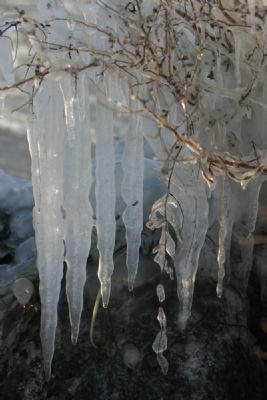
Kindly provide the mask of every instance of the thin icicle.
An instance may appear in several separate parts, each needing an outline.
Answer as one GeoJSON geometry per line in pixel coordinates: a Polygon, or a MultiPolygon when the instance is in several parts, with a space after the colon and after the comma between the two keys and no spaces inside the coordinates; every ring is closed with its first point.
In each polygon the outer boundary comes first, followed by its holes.
{"type": "Polygon", "coordinates": [[[63,75],[60,81],[60,84],[62,91],[64,99],[65,117],[67,128],[69,144],[73,144],[75,140],[75,125],[76,121],[77,113],[79,113],[79,105],[77,93],[77,88],[78,76],[74,73],[70,72],[63,75]]]}
{"type": "Polygon", "coordinates": [[[225,176],[224,174],[221,178],[221,214],[220,219],[219,238],[217,258],[218,266],[218,279],[216,291],[217,291],[217,295],[219,298],[222,296],[223,286],[223,281],[225,274],[225,262],[226,258],[225,249],[225,241],[227,234],[227,229],[225,217],[225,214],[227,210],[226,208],[225,187],[225,176]]]}
{"type": "Polygon", "coordinates": [[[251,27],[253,34],[255,31],[255,12],[256,0],[248,0],[248,6],[250,14],[251,23],[251,27]]]}
{"type": "Polygon", "coordinates": [[[14,79],[15,79],[13,71],[12,47],[12,43],[11,40],[3,35],[2,37],[1,35],[0,56],[0,71],[3,75],[4,79],[7,83],[14,83],[14,79]]]}
{"type": "Polygon", "coordinates": [[[247,285],[250,271],[252,266],[253,260],[253,252],[254,246],[253,231],[254,233],[257,218],[258,210],[259,193],[260,193],[261,186],[265,179],[261,176],[258,176],[249,183],[246,188],[245,197],[244,207],[242,211],[238,229],[241,236],[245,238],[244,242],[241,246],[241,252],[243,264],[244,285],[247,285]]]}
{"type": "Polygon", "coordinates": [[[161,354],[157,354],[157,360],[161,368],[163,375],[167,375],[169,366],[169,362],[168,361],[164,355],[160,353],[161,354]]]}
{"type": "Polygon", "coordinates": [[[159,331],[153,343],[152,347],[155,353],[158,354],[162,353],[167,350],[167,337],[165,329],[159,331]]]}
{"type": "Polygon", "coordinates": [[[165,298],[165,292],[164,287],[161,283],[159,284],[158,285],[156,289],[158,299],[160,303],[164,302],[165,298]]]}
{"type": "Polygon", "coordinates": [[[134,281],[136,276],[139,260],[139,250],[141,243],[141,234],[143,227],[143,190],[144,168],[144,152],[143,143],[142,126],[140,118],[136,115],[131,118],[128,132],[125,143],[122,161],[123,177],[121,192],[124,200],[126,204],[126,208],[123,214],[123,219],[126,230],[127,252],[128,283],[129,291],[133,290],[134,281]]]}
{"type": "Polygon", "coordinates": [[[235,50],[235,74],[237,83],[237,87],[241,85],[241,73],[240,69],[241,53],[242,39],[242,35],[240,38],[241,33],[240,32],[236,32],[234,36],[235,50]]]}
{"type": "MultiPolygon", "coordinates": [[[[78,97],[74,104],[72,126],[71,143],[69,139],[69,132],[65,138],[64,155],[64,198],[63,202],[64,226],[64,237],[66,249],[65,259],[67,264],[66,286],[66,290],[69,306],[69,310],[72,333],[72,342],[76,344],[79,331],[80,319],[83,306],[83,290],[86,278],[86,265],[91,243],[92,219],[92,209],[88,199],[92,182],[91,169],[91,151],[90,118],[89,93],[86,73],[82,73],[77,77],[76,88],[78,97]]],[[[68,81],[69,73],[67,77],[63,76],[64,81],[68,81]]]]}
{"type": "Polygon", "coordinates": [[[41,322],[41,337],[46,377],[49,379],[51,372],[51,364],[54,351],[55,335],[57,323],[57,307],[63,273],[63,260],[64,256],[63,237],[63,226],[61,212],[63,180],[62,179],[63,169],[61,153],[62,149],[64,130],[62,126],[63,121],[62,104],[60,100],[59,91],[56,83],[49,79],[45,79],[35,99],[34,106],[35,117],[28,131],[28,137],[32,161],[32,175],[35,204],[33,214],[37,252],[37,264],[40,281],[39,289],[42,307],[41,322]]]}
{"type": "Polygon", "coordinates": [[[160,306],[158,310],[158,314],[157,319],[160,325],[161,329],[166,329],[167,320],[166,317],[165,313],[162,307],[160,306]]]}
{"type": "Polygon", "coordinates": [[[167,320],[165,313],[162,307],[163,306],[159,306],[157,318],[158,321],[160,326],[160,330],[156,336],[152,346],[153,350],[156,354],[157,356],[157,360],[161,368],[163,374],[166,375],[168,371],[168,367],[169,365],[167,360],[163,354],[163,352],[167,350],[167,336],[166,332],[167,320]]]}
{"type": "Polygon", "coordinates": [[[3,119],[5,114],[5,97],[4,95],[0,95],[0,119],[3,119]]]}
{"type": "MultiPolygon", "coordinates": [[[[208,204],[205,183],[202,179],[195,166],[186,165],[175,166],[172,178],[170,190],[173,195],[179,202],[184,217],[182,228],[182,235],[183,239],[177,247],[174,261],[177,279],[177,292],[180,304],[179,320],[180,329],[184,329],[187,321],[190,316],[194,290],[195,278],[198,266],[200,252],[203,247],[208,227],[208,204]]],[[[180,229],[179,218],[177,224],[177,229],[180,229]]]]}
{"type": "Polygon", "coordinates": [[[105,105],[105,98],[98,92],[97,105],[96,145],[96,187],[95,191],[96,195],[96,224],[98,239],[99,260],[98,275],[101,285],[102,298],[104,307],[108,307],[111,287],[111,277],[114,268],[113,255],[115,240],[116,223],[115,220],[115,202],[116,198],[115,187],[115,157],[113,135],[113,112],[105,105]]]}

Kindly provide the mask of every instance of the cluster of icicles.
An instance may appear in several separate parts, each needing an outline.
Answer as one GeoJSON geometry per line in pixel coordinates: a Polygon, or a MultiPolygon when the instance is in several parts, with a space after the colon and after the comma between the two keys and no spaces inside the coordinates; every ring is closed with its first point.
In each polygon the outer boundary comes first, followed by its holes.
{"type": "MultiPolygon", "coordinates": [[[[84,69],[78,72],[74,65],[89,64],[91,57],[77,55],[77,60],[71,60],[70,65],[53,51],[49,60],[60,72],[52,72],[42,80],[34,98],[33,117],[28,130],[28,138],[32,162],[32,177],[35,205],[33,213],[38,255],[37,262],[40,280],[40,294],[42,306],[41,335],[46,375],[50,377],[57,322],[57,308],[63,274],[63,262],[67,263],[66,286],[73,344],[77,342],[83,302],[83,290],[86,279],[86,265],[91,245],[91,231],[96,226],[99,257],[98,275],[101,285],[101,291],[104,307],[108,306],[111,288],[111,279],[114,267],[113,258],[116,231],[115,208],[116,199],[115,180],[114,115],[111,104],[124,102],[132,111],[136,110],[135,97],[123,89],[125,82],[120,83],[110,71],[84,69]],[[95,145],[95,165],[91,157],[93,141],[95,145]]],[[[196,163],[184,163],[173,164],[167,193],[153,205],[147,226],[151,229],[161,229],[161,238],[154,251],[155,259],[162,271],[168,273],[172,279],[173,270],[167,258],[172,259],[177,279],[177,291],[180,303],[179,324],[183,329],[190,315],[196,274],[201,250],[205,241],[207,230],[215,221],[219,219],[217,295],[221,296],[226,267],[229,263],[232,232],[235,224],[244,236],[251,238],[256,224],[259,192],[264,179],[259,175],[246,187],[246,180],[241,182],[246,190],[246,197],[240,205],[238,200],[242,195],[242,189],[226,175],[220,172],[216,178],[216,186],[209,188],[202,178],[196,163]]],[[[123,216],[127,243],[127,261],[129,289],[133,289],[138,266],[143,217],[144,137],[150,142],[156,156],[160,159],[168,157],[168,151],[164,152],[159,138],[151,138],[151,125],[148,130],[142,125],[146,122],[135,112],[129,118],[122,159],[123,178],[121,194],[126,206],[123,216]]],[[[157,295],[159,300],[158,319],[160,329],[152,345],[164,374],[168,372],[168,363],[163,354],[167,347],[166,316],[162,306],[166,296],[162,283],[157,286],[157,295]]],[[[45,1],[40,2],[41,17],[45,19],[62,17],[58,1],[50,1],[48,8],[45,1]]],[[[253,240],[249,240],[243,250],[244,275],[248,273],[252,262],[253,240]]],[[[26,27],[31,44],[44,60],[47,56],[46,50],[31,36],[32,26],[26,27]]],[[[89,38],[97,49],[105,48],[105,39],[99,33],[89,38]]],[[[88,8],[83,8],[85,16],[96,24],[101,16],[92,14],[94,7],[88,8]]],[[[190,158],[193,154],[188,150],[179,148],[173,158],[179,155],[190,158]]],[[[206,101],[215,104],[216,86],[207,95],[206,101]]],[[[176,108],[169,118],[178,121],[184,117],[176,108]]],[[[226,126],[222,124],[215,133],[226,138],[226,126]]],[[[240,79],[239,65],[236,61],[236,73],[240,79]]],[[[255,3],[250,1],[250,5],[253,15],[255,3]]],[[[169,143],[171,149],[175,142],[172,137],[169,143]]],[[[10,63],[4,70],[10,67],[12,57],[7,57],[10,63]]],[[[167,138],[170,133],[163,130],[167,138]]],[[[158,94],[159,104],[161,100],[159,90],[158,94]]],[[[201,134],[197,137],[201,142],[201,134]]]]}
{"type": "MultiPolygon", "coordinates": [[[[99,258],[98,276],[101,284],[101,291],[104,308],[108,306],[111,287],[111,277],[114,269],[113,258],[116,231],[115,210],[116,195],[115,188],[115,152],[113,140],[113,112],[108,108],[105,100],[110,94],[98,94],[96,101],[95,170],[96,181],[95,190],[96,209],[94,217],[89,197],[93,179],[91,153],[91,115],[88,78],[87,73],[81,73],[77,79],[68,73],[58,82],[49,78],[45,79],[35,102],[34,118],[28,132],[28,137],[32,162],[32,175],[35,203],[33,214],[38,254],[38,266],[40,281],[40,294],[42,301],[41,334],[46,372],[49,376],[54,347],[54,341],[57,322],[57,307],[63,273],[63,261],[67,263],[66,287],[73,343],[77,342],[80,320],[83,304],[83,290],[86,278],[86,264],[90,249],[92,227],[95,223],[97,231],[99,258]],[[62,93],[64,98],[65,122],[63,118],[63,108],[62,93]]],[[[129,279],[129,289],[132,290],[137,270],[143,223],[143,174],[144,168],[143,139],[138,118],[131,121],[129,132],[126,138],[122,163],[123,177],[121,193],[126,206],[123,216],[128,246],[127,253],[127,263],[129,279]]],[[[103,88],[107,90],[109,80],[112,76],[103,78],[103,88]]]]}

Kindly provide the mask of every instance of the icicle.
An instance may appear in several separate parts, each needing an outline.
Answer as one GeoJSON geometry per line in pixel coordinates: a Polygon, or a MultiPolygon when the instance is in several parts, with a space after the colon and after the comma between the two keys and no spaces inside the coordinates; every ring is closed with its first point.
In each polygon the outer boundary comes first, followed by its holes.
{"type": "Polygon", "coordinates": [[[243,268],[244,278],[244,285],[247,285],[248,280],[253,261],[253,252],[254,244],[253,233],[255,229],[258,211],[258,204],[260,189],[265,177],[258,176],[249,183],[246,188],[244,207],[242,210],[238,228],[240,234],[245,238],[245,242],[241,246],[241,251],[243,268]]]}
{"type": "Polygon", "coordinates": [[[79,109],[79,105],[77,93],[77,87],[78,75],[74,73],[70,72],[63,75],[60,81],[60,84],[62,91],[64,99],[65,116],[68,134],[68,140],[71,145],[75,140],[75,124],[76,114],[80,112],[79,109]]]}
{"type": "Polygon", "coordinates": [[[225,216],[226,209],[225,192],[225,175],[221,177],[221,214],[220,219],[219,238],[217,258],[218,266],[218,279],[216,291],[217,291],[217,295],[219,298],[222,296],[223,286],[223,281],[225,274],[225,268],[224,266],[226,257],[225,252],[225,241],[227,233],[227,230],[225,216]]]}
{"type": "Polygon", "coordinates": [[[101,283],[101,289],[103,304],[104,308],[108,306],[111,286],[111,277],[114,268],[113,259],[113,255],[115,240],[116,223],[115,220],[115,202],[116,198],[115,187],[115,160],[113,136],[113,112],[105,106],[105,98],[98,92],[97,107],[96,145],[96,223],[98,239],[99,261],[98,276],[101,283]]]}
{"type": "Polygon", "coordinates": [[[198,266],[199,256],[204,243],[208,226],[208,204],[205,184],[198,172],[196,166],[186,165],[175,166],[171,182],[170,191],[179,202],[184,218],[182,226],[182,231],[183,239],[176,250],[175,260],[174,260],[177,279],[177,292],[180,304],[179,319],[180,328],[184,329],[187,321],[190,315],[192,303],[195,279],[198,266]]]}
{"type": "Polygon", "coordinates": [[[235,50],[235,74],[237,83],[237,87],[241,85],[241,73],[240,69],[241,53],[242,39],[242,35],[240,38],[241,33],[239,32],[235,32],[234,36],[235,50]]]}
{"type": "Polygon", "coordinates": [[[0,119],[3,119],[4,118],[5,110],[5,95],[1,94],[0,95],[0,119]]]}
{"type": "Polygon", "coordinates": [[[46,377],[49,379],[51,372],[51,364],[54,351],[55,335],[57,323],[57,307],[63,273],[63,260],[64,256],[63,237],[63,227],[61,211],[62,200],[63,174],[62,149],[64,132],[62,115],[63,110],[58,88],[55,82],[48,78],[42,82],[42,86],[35,97],[34,106],[35,115],[28,131],[28,137],[32,161],[32,176],[35,205],[33,214],[37,252],[37,265],[39,273],[40,283],[39,289],[42,307],[41,322],[41,337],[46,377]]]}
{"type": "Polygon", "coordinates": [[[0,70],[3,75],[4,78],[7,83],[14,83],[13,63],[12,56],[12,43],[10,38],[1,35],[0,40],[1,38],[0,53],[0,70]]]}
{"type": "Polygon", "coordinates": [[[164,302],[165,298],[165,293],[164,286],[162,284],[158,284],[157,288],[156,289],[158,299],[160,303],[164,302]]]}
{"type": "MultiPolygon", "coordinates": [[[[92,209],[88,199],[92,182],[91,171],[91,152],[90,119],[89,91],[86,73],[79,73],[76,79],[76,99],[74,103],[72,111],[73,115],[71,141],[69,140],[70,136],[68,132],[65,142],[64,151],[64,193],[63,206],[62,210],[64,219],[64,236],[66,251],[65,259],[67,264],[66,287],[72,333],[72,343],[76,344],[79,331],[80,319],[83,306],[83,290],[86,278],[86,265],[91,243],[92,217],[92,209]]],[[[61,78],[66,82],[70,78],[68,73],[61,78]]]]}
{"type": "Polygon", "coordinates": [[[163,374],[166,375],[168,371],[168,367],[169,365],[167,360],[163,354],[163,352],[167,350],[167,338],[166,331],[167,321],[165,313],[161,305],[158,310],[157,320],[158,320],[160,326],[160,330],[156,336],[152,346],[153,350],[156,354],[157,356],[157,360],[161,368],[163,374]]]}
{"type": "Polygon", "coordinates": [[[255,12],[256,0],[248,0],[248,6],[250,14],[251,24],[252,33],[255,33],[255,12]]]}
{"type": "Polygon", "coordinates": [[[134,281],[136,276],[139,260],[139,250],[141,243],[141,234],[143,227],[143,190],[144,168],[144,150],[142,128],[141,120],[137,115],[133,115],[131,119],[125,143],[122,161],[123,177],[121,191],[122,197],[126,204],[126,208],[122,216],[126,230],[127,252],[128,284],[129,290],[133,290],[134,281]]]}
{"type": "Polygon", "coordinates": [[[46,20],[46,19],[53,18],[66,18],[67,14],[64,6],[62,1],[60,0],[38,0],[38,5],[40,16],[46,20]]]}
{"type": "Polygon", "coordinates": [[[153,343],[152,347],[155,353],[158,354],[162,353],[167,350],[167,336],[165,330],[160,330],[162,331],[159,331],[153,343]]]}
{"type": "Polygon", "coordinates": [[[169,365],[168,361],[164,355],[160,353],[161,354],[157,354],[157,360],[161,368],[163,374],[166,375],[167,375],[168,371],[169,365]]]}
{"type": "MultiPolygon", "coordinates": [[[[232,238],[233,229],[234,223],[237,217],[237,209],[239,205],[237,203],[237,199],[239,195],[240,190],[236,183],[231,180],[226,176],[217,178],[219,183],[216,187],[213,193],[213,197],[212,204],[218,204],[219,211],[221,219],[220,218],[219,222],[223,222],[224,226],[224,232],[219,230],[219,243],[220,241],[220,234],[222,234],[221,238],[222,240],[221,244],[223,245],[222,253],[225,259],[223,265],[221,272],[229,278],[230,274],[230,254],[232,238]],[[224,196],[224,201],[222,195],[222,181],[219,181],[222,178],[224,182],[223,186],[224,196]]],[[[222,290],[222,281],[219,286],[219,274],[220,266],[218,270],[218,274],[217,295],[219,291],[219,287],[220,285],[222,290]]],[[[220,261],[224,260],[221,257],[220,261]]],[[[212,214],[212,207],[210,210],[212,214]]],[[[220,248],[220,242],[218,246],[220,248]]]]}
{"type": "Polygon", "coordinates": [[[162,307],[160,306],[158,310],[158,314],[157,319],[160,325],[161,329],[166,329],[166,322],[167,324],[166,316],[162,307]]]}

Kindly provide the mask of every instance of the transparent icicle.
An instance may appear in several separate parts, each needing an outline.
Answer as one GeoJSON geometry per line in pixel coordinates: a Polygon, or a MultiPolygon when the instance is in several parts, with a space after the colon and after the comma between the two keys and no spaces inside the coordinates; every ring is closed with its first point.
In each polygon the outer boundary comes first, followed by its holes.
{"type": "MultiPolygon", "coordinates": [[[[163,374],[166,375],[168,371],[168,364],[169,366],[167,359],[164,357],[163,352],[167,350],[167,336],[166,332],[167,320],[164,310],[162,306],[159,306],[158,311],[157,319],[159,323],[160,327],[160,330],[156,336],[152,346],[153,351],[155,352],[157,356],[157,360],[161,368],[163,374]]],[[[157,292],[160,285],[163,287],[160,283],[157,288],[157,292]]],[[[164,295],[164,300],[165,298],[165,293],[164,295]]]]}
{"type": "Polygon", "coordinates": [[[14,83],[14,79],[15,79],[13,71],[12,47],[12,42],[10,38],[5,35],[1,36],[0,57],[0,72],[1,72],[3,76],[5,81],[10,84],[10,83],[14,83]]]}
{"type": "Polygon", "coordinates": [[[32,162],[32,177],[35,206],[33,212],[33,217],[37,250],[37,264],[40,281],[39,289],[42,307],[41,320],[41,337],[45,371],[48,380],[51,373],[51,364],[54,351],[55,335],[57,323],[57,307],[61,286],[61,281],[63,274],[63,260],[64,256],[63,235],[63,225],[61,211],[62,197],[63,175],[62,149],[64,132],[63,126],[63,105],[61,101],[60,92],[56,83],[47,77],[43,82],[35,98],[34,105],[34,118],[28,130],[28,138],[32,162]]]}
{"type": "Polygon", "coordinates": [[[5,114],[5,95],[1,94],[0,95],[0,119],[3,119],[5,114]]]}
{"type": "Polygon", "coordinates": [[[162,353],[158,354],[157,355],[157,360],[161,368],[163,375],[167,375],[169,366],[168,360],[166,358],[162,353]]]}
{"type": "Polygon", "coordinates": [[[113,255],[115,240],[116,225],[115,218],[115,203],[116,199],[115,186],[115,157],[113,135],[113,112],[105,104],[105,97],[98,93],[97,103],[96,132],[96,187],[95,191],[96,195],[96,224],[98,240],[99,259],[98,276],[101,283],[101,289],[103,304],[104,308],[108,306],[111,287],[111,278],[114,268],[113,255]]]}
{"type": "Polygon", "coordinates": [[[158,354],[162,353],[167,350],[167,337],[165,329],[159,331],[154,341],[152,346],[153,350],[156,354],[158,354]]]}
{"type": "Polygon", "coordinates": [[[252,32],[255,32],[255,12],[256,0],[248,0],[248,6],[250,15],[251,25],[252,32]]]}
{"type": "Polygon", "coordinates": [[[221,208],[220,213],[221,213],[220,217],[219,238],[217,258],[218,266],[218,279],[216,291],[217,291],[217,295],[219,298],[222,296],[223,286],[223,281],[225,274],[225,262],[226,258],[225,247],[225,241],[227,233],[227,229],[225,215],[226,211],[227,211],[225,195],[225,176],[224,174],[221,178],[221,208]]]}
{"type": "Polygon", "coordinates": [[[239,32],[236,32],[234,36],[235,50],[235,74],[237,83],[237,87],[241,85],[241,73],[240,69],[241,53],[242,39],[242,35],[240,38],[239,32]]]}
{"type": "MultiPolygon", "coordinates": [[[[66,291],[69,307],[69,311],[72,334],[72,341],[75,345],[78,337],[81,314],[83,306],[83,291],[86,278],[86,265],[91,243],[91,233],[93,224],[92,215],[92,208],[89,202],[89,195],[92,181],[91,168],[91,152],[90,119],[89,88],[86,73],[82,71],[76,79],[76,99],[73,105],[72,113],[73,113],[71,140],[68,132],[65,137],[64,150],[64,193],[63,206],[62,210],[64,219],[64,236],[66,252],[65,259],[67,264],[66,285],[66,291]]],[[[62,81],[66,82],[71,79],[69,73],[62,76],[62,81]]],[[[69,128],[66,114],[65,114],[67,126],[69,128]]],[[[61,88],[66,87],[61,82],[61,88]]]]}
{"type": "Polygon", "coordinates": [[[259,195],[261,186],[265,179],[261,176],[258,176],[249,183],[246,187],[242,213],[241,218],[239,222],[239,232],[245,239],[244,243],[241,246],[241,253],[243,265],[244,277],[244,284],[247,285],[247,284],[253,261],[253,256],[254,242],[253,233],[255,229],[258,211],[258,207],[259,195]]]}
{"type": "Polygon", "coordinates": [[[156,290],[157,296],[160,303],[164,302],[165,298],[165,293],[164,286],[162,284],[158,284],[156,290]]]}
{"type": "Polygon", "coordinates": [[[158,310],[158,314],[157,319],[160,325],[161,329],[164,329],[165,331],[166,327],[167,321],[165,313],[162,307],[160,306],[158,310]]]}
{"type": "Polygon", "coordinates": [[[64,77],[60,80],[60,84],[64,99],[65,117],[68,135],[68,139],[71,146],[75,140],[75,120],[78,109],[79,113],[79,103],[77,93],[77,87],[78,77],[77,73],[70,72],[62,76],[64,77]]]}
{"type": "Polygon", "coordinates": [[[138,268],[139,258],[139,250],[141,243],[141,234],[143,227],[143,190],[144,168],[144,150],[142,129],[142,125],[140,117],[134,114],[131,119],[125,143],[122,161],[123,177],[122,185],[121,189],[122,197],[126,204],[126,208],[122,216],[125,226],[126,231],[127,251],[128,285],[130,291],[133,290],[134,282],[138,268]]]}
{"type": "MultiPolygon", "coordinates": [[[[205,183],[199,175],[196,166],[186,165],[175,166],[171,184],[170,190],[173,195],[179,202],[184,217],[182,228],[182,235],[183,239],[177,247],[174,261],[177,280],[177,292],[179,300],[179,309],[178,322],[181,329],[184,329],[187,321],[190,316],[194,290],[195,278],[198,267],[200,253],[204,243],[208,227],[208,203],[205,183]]],[[[180,223],[178,218],[177,224],[180,223]]]]}

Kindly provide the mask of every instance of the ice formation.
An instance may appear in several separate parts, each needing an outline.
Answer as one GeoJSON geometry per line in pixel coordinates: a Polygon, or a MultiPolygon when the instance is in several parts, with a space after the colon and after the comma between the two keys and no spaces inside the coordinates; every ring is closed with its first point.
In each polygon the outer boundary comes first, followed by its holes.
{"type": "MultiPolygon", "coordinates": [[[[113,139],[113,112],[107,108],[104,108],[103,104],[104,98],[98,93],[98,98],[96,116],[98,130],[96,134],[96,223],[98,239],[99,261],[98,276],[101,283],[101,290],[104,308],[108,306],[111,287],[111,277],[114,269],[113,256],[115,241],[116,226],[115,219],[115,201],[116,197],[115,188],[115,153],[113,139]],[[102,212],[104,207],[105,213],[102,212]]],[[[105,80],[103,83],[103,90],[107,89],[105,80]]]]}
{"type": "Polygon", "coordinates": [[[52,79],[48,78],[43,83],[38,93],[39,97],[35,107],[33,120],[28,131],[28,137],[32,162],[32,178],[35,204],[33,214],[34,218],[35,236],[38,255],[37,262],[40,280],[39,288],[42,306],[41,327],[41,335],[45,368],[47,376],[50,376],[57,322],[57,306],[60,292],[63,273],[64,247],[64,224],[62,216],[63,192],[63,154],[62,149],[64,145],[63,112],[63,103],[60,96],[59,88],[52,79]]]}
{"type": "MultiPolygon", "coordinates": [[[[147,225],[151,230],[160,229],[160,240],[153,253],[162,273],[167,273],[172,278],[175,270],[180,308],[178,315],[179,326],[184,330],[191,311],[195,281],[201,251],[209,228],[217,223],[218,296],[222,297],[225,278],[230,272],[230,251],[233,232],[240,238],[244,286],[247,282],[252,263],[254,231],[257,217],[259,193],[267,171],[265,123],[260,128],[258,120],[266,119],[266,27],[264,9],[266,1],[219,1],[212,7],[193,0],[187,7],[178,1],[167,2],[155,0],[139,1],[76,1],[75,6],[64,0],[40,1],[32,12],[9,13],[2,16],[0,36],[1,103],[9,91],[17,88],[30,95],[26,104],[30,105],[32,115],[27,132],[32,160],[32,178],[35,204],[34,218],[42,308],[41,333],[46,373],[50,377],[57,321],[57,307],[63,274],[63,261],[67,264],[66,284],[73,343],[77,341],[83,302],[83,290],[93,225],[97,229],[99,257],[98,273],[104,307],[108,306],[111,288],[116,227],[115,136],[120,136],[124,142],[122,162],[122,178],[121,194],[125,204],[123,215],[127,242],[127,261],[129,290],[133,289],[138,264],[143,218],[144,142],[149,143],[157,160],[162,163],[161,173],[167,180],[167,191],[152,207],[147,225]],[[3,26],[5,34],[15,41],[14,32],[22,34],[28,45],[29,55],[23,77],[14,75],[13,66],[16,51],[3,34],[3,26]],[[88,196],[92,187],[92,155],[94,148],[96,157],[95,216],[88,196]]],[[[165,287],[160,282],[156,290],[159,302],[158,317],[160,329],[152,345],[164,374],[168,372],[168,362],[163,354],[167,348],[166,315],[162,305],[165,299],[165,287]]],[[[18,53],[18,63],[24,55],[18,53]]]]}
{"type": "Polygon", "coordinates": [[[126,204],[126,208],[123,214],[123,220],[126,228],[127,252],[127,258],[128,278],[129,290],[133,290],[134,282],[138,267],[139,257],[139,250],[141,243],[141,234],[143,227],[143,190],[144,168],[144,158],[142,126],[141,120],[138,116],[131,118],[125,142],[122,163],[123,173],[122,192],[122,196],[126,204]]]}

